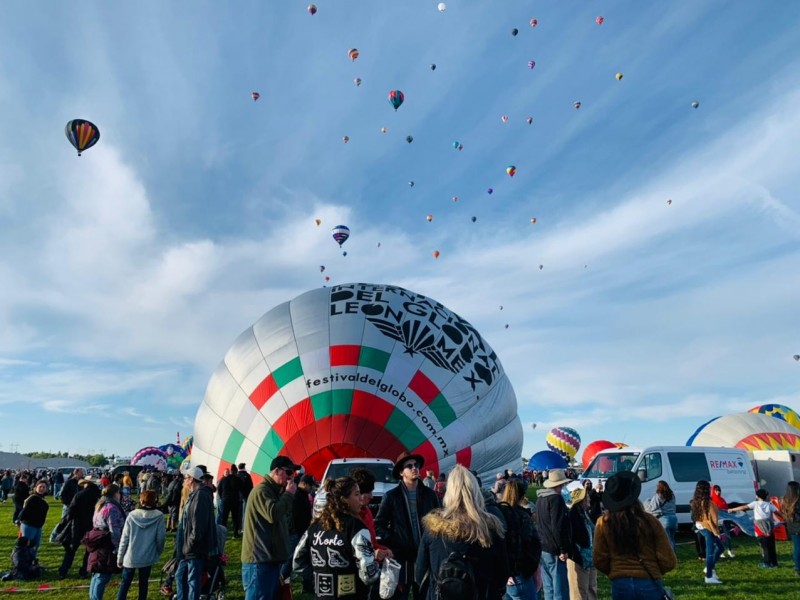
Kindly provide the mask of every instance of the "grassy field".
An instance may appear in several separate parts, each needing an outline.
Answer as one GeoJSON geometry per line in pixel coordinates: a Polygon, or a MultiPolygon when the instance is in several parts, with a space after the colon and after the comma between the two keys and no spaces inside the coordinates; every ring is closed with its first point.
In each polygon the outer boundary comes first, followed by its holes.
{"type": "MultiPolygon", "coordinates": [[[[795,576],[791,560],[791,542],[778,542],[779,569],[759,570],[760,552],[757,544],[753,538],[738,538],[734,541],[736,558],[721,559],[716,569],[723,585],[705,586],[702,575],[703,563],[697,559],[691,536],[685,534],[679,537],[678,568],[666,577],[666,584],[674,590],[677,599],[776,600],[800,599],[800,577],[795,576]]],[[[43,542],[39,553],[40,561],[45,570],[44,580],[33,582],[10,581],[0,583],[0,594],[7,594],[10,587],[43,596],[71,599],[88,598],[88,580],[76,578],[79,553],[69,578],[59,581],[55,575],[63,557],[63,549],[58,545],[43,542]],[[41,586],[48,586],[41,591],[35,591],[41,586]]],[[[9,502],[0,505],[0,571],[6,572],[11,566],[10,555],[18,531],[11,521],[13,505],[9,502]]],[[[244,599],[240,576],[240,540],[228,539],[227,551],[230,561],[225,570],[228,578],[227,598],[235,600],[244,599]]],[[[50,499],[51,507],[43,536],[46,540],[60,516],[60,504],[50,499]]],[[[160,571],[155,571],[151,581],[149,596],[153,598],[160,597],[158,593],[160,571]]],[[[607,578],[599,575],[600,598],[610,598],[610,587],[607,578]]],[[[169,533],[167,547],[162,557],[162,563],[171,555],[174,536],[169,533]]],[[[117,591],[118,576],[106,590],[106,598],[114,598],[117,591]]],[[[296,589],[295,599],[311,600],[310,596],[300,594],[296,589]]],[[[128,597],[135,598],[136,586],[135,582],[128,597]]]]}

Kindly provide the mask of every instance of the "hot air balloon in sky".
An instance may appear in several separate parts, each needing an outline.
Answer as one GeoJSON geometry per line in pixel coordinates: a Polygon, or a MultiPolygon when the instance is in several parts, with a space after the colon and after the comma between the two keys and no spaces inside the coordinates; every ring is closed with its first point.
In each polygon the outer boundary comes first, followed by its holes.
{"type": "Polygon", "coordinates": [[[404,100],[404,95],[402,91],[398,90],[391,90],[388,94],[388,100],[390,104],[394,107],[395,111],[403,104],[404,100]]]}
{"type": "Polygon", "coordinates": [[[445,12],[446,8],[446,4],[442,2],[443,3],[439,3],[437,7],[440,13],[441,12],[445,12]]]}
{"type": "Polygon", "coordinates": [[[320,264],[319,269],[321,273],[325,271],[326,267],[323,265],[321,265],[320,264]]]}
{"type": "Polygon", "coordinates": [[[621,72],[617,72],[615,76],[618,81],[622,79],[623,78],[623,74],[621,72]]]}
{"type": "Polygon", "coordinates": [[[440,251],[438,250],[434,250],[432,254],[435,259],[438,259],[440,255],[440,251]]]}
{"type": "Polygon", "coordinates": [[[431,65],[430,63],[430,70],[435,71],[436,69],[436,64],[432,63],[431,65]]]}
{"type": "Polygon", "coordinates": [[[83,152],[96,144],[100,136],[99,130],[94,124],[89,121],[81,119],[74,119],[67,123],[65,129],[65,134],[70,143],[76,148],[79,157],[83,152]]]}
{"type": "Polygon", "coordinates": [[[165,453],[157,447],[150,446],[141,449],[132,457],[131,464],[151,467],[159,471],[166,471],[167,467],[167,457],[165,453]]]}
{"type": "Polygon", "coordinates": [[[357,76],[354,80],[354,84],[358,87],[360,87],[362,82],[362,79],[358,77],[357,76]]]}
{"type": "Polygon", "coordinates": [[[579,434],[575,429],[568,427],[556,427],[551,430],[546,437],[546,444],[548,449],[558,454],[568,463],[576,454],[580,447],[581,441],[579,434]]]}
{"type": "Polygon", "coordinates": [[[471,219],[471,220],[474,224],[477,220],[477,217],[476,216],[472,216],[471,219]]]}
{"type": "Polygon", "coordinates": [[[580,109],[581,105],[581,102],[579,101],[575,101],[573,104],[573,105],[576,110],[580,109]]]}
{"type": "Polygon", "coordinates": [[[596,17],[595,21],[598,25],[602,25],[604,22],[604,17],[600,16],[596,17]]]}
{"type": "Polygon", "coordinates": [[[700,103],[697,101],[693,101],[691,104],[692,107],[696,109],[700,106],[700,103]]]}
{"type": "Polygon", "coordinates": [[[513,165],[509,165],[506,169],[506,173],[511,177],[513,177],[516,173],[516,167],[513,165]]]}
{"type": "Polygon", "coordinates": [[[458,196],[453,196],[452,199],[453,202],[458,202],[458,196]]]}
{"type": "Polygon", "coordinates": [[[528,64],[529,69],[533,69],[534,68],[536,64],[534,60],[530,60],[529,59],[528,64]]]}
{"type": "Polygon", "coordinates": [[[672,199],[668,199],[666,203],[668,204],[666,205],[671,205],[672,203],[672,199]]]}
{"type": "Polygon", "coordinates": [[[535,224],[537,222],[537,218],[535,217],[531,217],[530,219],[530,223],[533,224],[535,224]]]}
{"type": "Polygon", "coordinates": [[[533,121],[534,120],[532,116],[528,116],[526,119],[526,123],[530,125],[533,121]]]}
{"type": "Polygon", "coordinates": [[[504,123],[506,123],[509,119],[510,118],[506,115],[502,115],[501,117],[501,121],[504,123]]]}
{"type": "Polygon", "coordinates": [[[332,229],[332,236],[334,240],[338,243],[340,247],[345,243],[350,236],[350,231],[348,227],[344,225],[338,225],[332,229]]]}
{"type": "Polygon", "coordinates": [[[381,131],[381,133],[385,134],[389,131],[388,130],[386,127],[382,127],[380,131],[381,131]]]}
{"type": "Polygon", "coordinates": [[[317,6],[313,4],[309,4],[307,8],[308,13],[313,16],[314,15],[316,14],[317,10],[317,6]]]}
{"type": "Polygon", "coordinates": [[[413,142],[413,137],[410,135],[409,135],[405,137],[406,141],[409,144],[413,142]]]}
{"type": "Polygon", "coordinates": [[[251,94],[253,101],[257,101],[260,97],[260,93],[256,91],[253,91],[251,94]]]}
{"type": "Polygon", "coordinates": [[[350,140],[349,136],[344,135],[342,139],[345,144],[349,142],[350,140]]]}
{"type": "Polygon", "coordinates": [[[491,187],[487,189],[487,193],[490,195],[493,194],[493,187],[492,189],[491,187]]]}
{"type": "Polygon", "coordinates": [[[513,28],[511,31],[511,35],[515,37],[516,36],[518,35],[518,30],[517,28],[513,28]]]}
{"type": "Polygon", "coordinates": [[[183,439],[185,440],[181,443],[181,447],[185,450],[187,456],[191,455],[192,450],[193,446],[193,437],[194,436],[190,435],[183,439]]]}
{"type": "Polygon", "coordinates": [[[321,219],[317,218],[314,221],[316,225],[317,226],[321,225],[322,221],[321,219]]]}
{"type": "Polygon", "coordinates": [[[413,180],[408,182],[409,187],[413,187],[412,188],[415,186],[415,182],[413,180]]]}
{"type": "Polygon", "coordinates": [[[394,458],[406,450],[424,456],[426,469],[446,472],[458,462],[485,477],[518,464],[523,441],[515,393],[495,352],[469,322],[436,301],[398,286],[355,283],[315,289],[272,309],[238,337],[212,376],[195,419],[193,463],[205,465],[218,478],[229,465],[245,461],[256,476],[268,473],[271,460],[280,453],[288,456],[318,479],[332,458],[363,456],[394,458]]]}
{"type": "Polygon", "coordinates": [[[796,354],[792,356],[795,361],[800,361],[800,354],[796,354]]]}
{"type": "Polygon", "coordinates": [[[430,214],[426,216],[426,220],[429,222],[432,222],[433,218],[433,215],[430,215],[430,214]]]}
{"type": "Polygon", "coordinates": [[[538,21],[536,18],[532,18],[530,21],[530,26],[533,28],[537,26],[538,25],[538,21]]]}
{"type": "Polygon", "coordinates": [[[358,57],[359,55],[359,51],[355,48],[350,48],[348,52],[348,57],[349,57],[351,61],[355,61],[358,57]]]}

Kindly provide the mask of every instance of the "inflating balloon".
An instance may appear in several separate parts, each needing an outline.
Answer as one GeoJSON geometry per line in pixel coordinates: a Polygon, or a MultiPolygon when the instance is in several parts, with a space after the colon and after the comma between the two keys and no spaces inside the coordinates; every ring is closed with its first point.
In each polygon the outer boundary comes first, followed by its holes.
{"type": "Polygon", "coordinates": [[[279,454],[287,455],[318,479],[332,458],[371,456],[395,459],[402,451],[423,455],[426,469],[449,471],[457,462],[478,472],[483,479],[519,463],[522,447],[522,426],[518,416],[516,397],[498,356],[471,324],[436,301],[398,286],[355,283],[315,289],[272,309],[239,336],[213,374],[195,419],[193,463],[204,464],[218,478],[229,465],[244,462],[260,477],[269,472],[272,459],[279,454]]]}
{"type": "Polygon", "coordinates": [[[753,413],[738,413],[715,418],[698,428],[687,442],[687,446],[735,447],[750,451],[755,450],[785,450],[800,451],[800,430],[783,420],[765,414],[753,413]]]}
{"type": "Polygon", "coordinates": [[[166,471],[167,467],[167,456],[163,451],[156,447],[151,446],[140,449],[131,459],[131,465],[137,465],[151,467],[159,471],[166,471]]]}
{"type": "Polygon", "coordinates": [[[65,127],[65,135],[69,141],[77,151],[78,156],[81,156],[82,152],[90,148],[96,144],[100,136],[99,130],[94,124],[89,121],[81,119],[75,119],[68,122],[65,127]]]}
{"type": "Polygon", "coordinates": [[[566,460],[559,454],[549,450],[545,450],[535,453],[530,459],[527,466],[528,470],[542,471],[554,469],[564,469],[568,466],[566,460]]]}
{"type": "Polygon", "coordinates": [[[796,428],[800,429],[800,415],[790,408],[784,405],[776,404],[765,404],[751,408],[748,412],[753,413],[761,414],[773,417],[783,421],[796,428]]]}
{"type": "Polygon", "coordinates": [[[604,450],[616,448],[616,445],[612,442],[605,440],[596,440],[587,445],[584,450],[581,458],[581,462],[584,468],[587,469],[598,453],[604,450]]]}
{"type": "Polygon", "coordinates": [[[338,243],[340,247],[345,243],[350,236],[350,231],[348,227],[344,225],[338,225],[332,229],[332,236],[334,240],[338,243]]]}
{"type": "Polygon", "coordinates": [[[549,449],[563,457],[566,462],[569,462],[576,454],[580,447],[581,440],[577,431],[569,427],[556,427],[551,430],[546,437],[546,444],[549,449]]]}
{"type": "Polygon", "coordinates": [[[185,459],[187,455],[185,450],[177,444],[170,443],[158,447],[166,455],[167,469],[179,469],[182,463],[185,459]]]}

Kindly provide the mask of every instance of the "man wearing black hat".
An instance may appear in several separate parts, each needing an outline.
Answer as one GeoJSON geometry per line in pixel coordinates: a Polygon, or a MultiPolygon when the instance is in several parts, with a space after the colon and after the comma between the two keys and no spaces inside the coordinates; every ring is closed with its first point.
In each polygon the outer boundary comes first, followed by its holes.
{"type": "Polygon", "coordinates": [[[280,582],[280,567],[288,559],[290,551],[289,526],[288,522],[297,486],[292,477],[302,468],[286,456],[277,456],[271,461],[269,474],[250,493],[246,508],[243,531],[241,558],[242,564],[242,580],[246,600],[277,599],[280,582]]]}
{"type": "Polygon", "coordinates": [[[401,479],[400,484],[385,494],[375,519],[376,538],[384,545],[390,548],[395,558],[402,566],[398,587],[393,598],[397,600],[406,600],[413,586],[415,598],[419,597],[419,590],[414,582],[414,565],[422,533],[421,526],[422,518],[432,510],[439,507],[439,500],[434,491],[422,484],[419,478],[420,470],[424,464],[424,459],[421,455],[404,453],[398,459],[393,468],[393,478],[401,479]]]}

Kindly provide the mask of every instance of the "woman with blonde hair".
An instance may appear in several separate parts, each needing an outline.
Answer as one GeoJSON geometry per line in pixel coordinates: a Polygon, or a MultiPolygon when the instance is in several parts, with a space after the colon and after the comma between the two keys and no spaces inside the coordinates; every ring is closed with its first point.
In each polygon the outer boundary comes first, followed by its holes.
{"type": "Polygon", "coordinates": [[[327,597],[348,597],[354,600],[367,600],[369,593],[369,586],[378,582],[380,575],[380,569],[377,563],[368,528],[357,516],[361,508],[361,495],[358,483],[350,476],[325,480],[323,488],[326,492],[326,503],[317,518],[313,520],[299,542],[295,551],[293,563],[294,570],[302,573],[310,567],[314,574],[314,594],[316,598],[327,597]]]}
{"type": "Polygon", "coordinates": [[[465,564],[472,570],[477,600],[486,600],[500,598],[504,595],[509,574],[508,558],[504,541],[504,527],[498,518],[486,511],[484,498],[475,476],[462,466],[456,465],[447,479],[447,486],[444,496],[444,507],[430,512],[422,520],[424,531],[417,556],[415,568],[416,581],[420,585],[423,599],[433,600],[437,599],[437,586],[440,567],[453,553],[466,557],[465,564]]]}
{"type": "Polygon", "coordinates": [[[800,483],[791,480],[787,485],[786,492],[781,501],[781,511],[786,521],[787,529],[793,544],[793,557],[795,574],[800,576],[800,483]]]}

